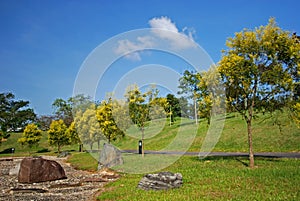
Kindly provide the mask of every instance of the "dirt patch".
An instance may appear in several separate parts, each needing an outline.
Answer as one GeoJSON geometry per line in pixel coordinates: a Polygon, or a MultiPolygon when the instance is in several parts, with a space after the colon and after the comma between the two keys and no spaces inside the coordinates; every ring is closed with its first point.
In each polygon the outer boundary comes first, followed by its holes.
{"type": "Polygon", "coordinates": [[[49,156],[45,156],[44,158],[57,161],[64,169],[67,176],[67,179],[39,183],[27,184],[18,183],[18,177],[16,169],[23,158],[0,158],[0,201],[23,201],[27,200],[44,201],[63,201],[76,200],[80,201],[95,200],[95,195],[102,191],[104,184],[117,180],[119,175],[112,171],[107,169],[96,172],[89,172],[75,169],[69,164],[65,162],[67,158],[60,158],[49,156]]]}

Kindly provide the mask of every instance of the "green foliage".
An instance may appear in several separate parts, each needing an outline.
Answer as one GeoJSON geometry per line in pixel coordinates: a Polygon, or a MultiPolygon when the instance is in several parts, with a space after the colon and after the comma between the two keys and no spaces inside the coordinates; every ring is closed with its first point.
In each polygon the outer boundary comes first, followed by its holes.
{"type": "Polygon", "coordinates": [[[36,146],[41,139],[42,135],[42,131],[38,129],[38,126],[34,124],[28,124],[25,128],[23,132],[22,137],[18,139],[18,143],[23,144],[21,145],[26,145],[30,148],[32,148],[32,146],[36,146]]]}
{"type": "Polygon", "coordinates": [[[215,66],[213,66],[206,72],[191,72],[186,70],[183,75],[180,79],[180,84],[179,88],[180,88],[179,94],[187,94],[187,98],[193,98],[194,103],[194,113],[197,124],[197,116],[207,119],[208,124],[210,124],[210,120],[212,113],[215,114],[223,113],[224,111],[222,110],[223,106],[221,107],[222,101],[223,87],[221,83],[220,76],[215,66]],[[215,109],[212,111],[213,107],[215,109]]]}
{"type": "Polygon", "coordinates": [[[51,122],[56,119],[54,118],[56,117],[49,115],[42,115],[38,117],[36,121],[37,124],[40,129],[44,131],[48,130],[50,127],[51,122]]]}
{"type": "Polygon", "coordinates": [[[15,96],[11,93],[0,93],[0,128],[4,133],[8,131],[6,130],[17,131],[19,128],[24,129],[25,125],[35,120],[36,116],[36,115],[33,110],[34,109],[28,108],[29,104],[29,101],[19,100],[14,100],[15,96]]]}
{"type": "Polygon", "coordinates": [[[74,119],[77,131],[81,140],[83,144],[88,144],[90,145],[90,149],[92,150],[94,142],[98,142],[98,150],[100,147],[100,140],[103,140],[104,138],[103,134],[100,128],[100,126],[97,120],[96,113],[96,105],[94,104],[90,104],[90,106],[85,110],[78,110],[76,114],[74,119]]]}
{"type": "Polygon", "coordinates": [[[109,119],[113,120],[115,122],[112,124],[116,124],[119,130],[121,130],[117,132],[122,135],[120,136],[123,136],[126,131],[132,124],[131,117],[130,119],[129,113],[128,106],[125,101],[121,100],[118,100],[110,98],[106,102],[109,104],[105,106],[109,108],[109,116],[108,113],[106,118],[109,119]],[[124,133],[119,133],[119,132],[123,132],[124,133]],[[113,119],[110,118],[112,118],[113,116],[113,119]]]}
{"type": "Polygon", "coordinates": [[[146,101],[147,93],[142,93],[139,89],[137,85],[132,85],[134,86],[129,86],[125,95],[126,99],[127,97],[127,102],[129,105],[129,114],[132,121],[133,121],[142,131],[145,126],[145,122],[149,120],[149,108],[147,104],[145,103],[146,101]]]}
{"type": "Polygon", "coordinates": [[[188,97],[186,98],[192,98],[193,100],[194,110],[193,108],[195,120],[197,125],[198,121],[198,117],[197,100],[199,97],[199,91],[200,91],[199,87],[199,83],[201,79],[201,76],[199,72],[191,72],[187,70],[185,70],[182,77],[179,80],[179,87],[177,87],[181,90],[177,93],[180,94],[184,94],[188,97]]]}
{"type": "Polygon", "coordinates": [[[254,30],[250,30],[246,29],[241,32],[235,34],[235,38],[230,38],[227,42],[228,49],[224,54],[220,62],[219,69],[227,89],[227,94],[228,102],[233,106],[245,117],[249,118],[246,112],[254,105],[256,110],[260,110],[273,111],[284,106],[284,102],[288,101],[288,96],[292,95],[293,86],[297,77],[297,70],[300,63],[300,44],[296,42],[294,38],[287,32],[282,30],[276,25],[275,20],[271,18],[268,25],[259,27],[254,30]]]}
{"type": "Polygon", "coordinates": [[[81,143],[77,130],[75,124],[75,122],[73,121],[66,131],[68,136],[69,137],[72,144],[76,144],[81,143]]]}
{"type": "Polygon", "coordinates": [[[300,129],[300,104],[298,101],[296,104],[291,107],[292,115],[292,117],[295,122],[300,129]]]}
{"type": "MultiPolygon", "coordinates": [[[[100,126],[101,131],[104,135],[108,141],[110,143],[120,137],[122,137],[126,134],[120,129],[115,120],[115,118],[119,118],[117,120],[119,124],[122,128],[126,130],[127,126],[128,127],[124,121],[122,121],[122,116],[119,115],[123,115],[125,111],[123,110],[121,105],[119,105],[116,101],[114,102],[110,97],[107,102],[106,100],[105,100],[101,102],[97,109],[96,116],[100,126]],[[113,108],[114,110],[118,110],[118,114],[114,115],[113,114],[113,108]]],[[[126,118],[127,115],[123,117],[126,118]]]]}
{"type": "Polygon", "coordinates": [[[72,109],[71,103],[68,101],[64,100],[60,98],[58,98],[53,102],[52,106],[54,109],[55,110],[54,113],[58,119],[63,119],[64,123],[68,126],[70,125],[73,120],[72,109]]]}
{"type": "Polygon", "coordinates": [[[59,98],[54,101],[52,105],[52,106],[54,109],[54,113],[58,119],[63,119],[65,124],[68,126],[70,126],[73,121],[73,113],[77,113],[75,112],[79,110],[84,110],[88,108],[91,103],[90,98],[91,97],[87,97],[81,94],[79,94],[66,100],[59,98]]]}
{"type": "Polygon", "coordinates": [[[49,145],[53,146],[57,146],[58,152],[59,153],[61,152],[61,148],[65,145],[71,144],[70,143],[70,139],[67,132],[67,127],[62,119],[58,120],[55,120],[51,122],[50,128],[48,131],[48,139],[49,145]]]}
{"type": "Polygon", "coordinates": [[[169,115],[169,117],[172,123],[174,122],[176,117],[181,117],[181,109],[179,99],[177,98],[172,94],[167,94],[166,99],[165,110],[169,115]]]}
{"type": "Polygon", "coordinates": [[[276,25],[275,20],[271,18],[268,25],[259,27],[254,30],[244,29],[242,32],[236,33],[234,38],[230,38],[226,43],[229,49],[225,52],[219,64],[218,70],[221,74],[226,90],[228,103],[238,111],[244,118],[247,123],[248,138],[251,167],[254,167],[254,162],[252,146],[252,128],[251,124],[256,112],[263,110],[272,112],[285,106],[292,98],[295,84],[299,79],[298,74],[298,70],[300,62],[300,45],[290,33],[282,30],[276,25]]]}
{"type": "Polygon", "coordinates": [[[0,132],[0,144],[1,146],[2,141],[4,137],[4,133],[1,129],[0,132]]]}

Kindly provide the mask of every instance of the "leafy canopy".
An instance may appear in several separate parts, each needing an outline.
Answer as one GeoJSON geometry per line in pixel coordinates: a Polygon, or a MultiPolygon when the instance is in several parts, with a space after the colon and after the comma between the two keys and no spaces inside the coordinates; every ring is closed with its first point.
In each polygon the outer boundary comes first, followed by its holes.
{"type": "Polygon", "coordinates": [[[279,28],[276,24],[275,20],[271,18],[268,25],[257,28],[253,31],[245,28],[242,32],[236,33],[234,38],[230,38],[226,43],[229,48],[224,54],[219,64],[218,70],[221,74],[227,90],[227,101],[238,111],[245,116],[248,109],[253,106],[258,110],[263,109],[268,111],[272,111],[283,106],[285,101],[288,101],[288,97],[293,95],[293,91],[295,86],[295,82],[299,79],[300,51],[300,44],[292,37],[290,33],[279,28]]]}
{"type": "Polygon", "coordinates": [[[53,146],[57,146],[59,154],[62,146],[70,144],[70,139],[66,131],[67,131],[67,127],[62,119],[59,120],[55,120],[51,122],[50,128],[48,131],[48,140],[49,144],[53,146]]]}
{"type": "Polygon", "coordinates": [[[33,146],[38,144],[38,143],[41,139],[42,135],[42,131],[38,129],[38,126],[34,124],[28,124],[25,128],[23,132],[22,137],[18,139],[18,142],[22,144],[23,145],[27,145],[31,148],[33,146]]]}
{"type": "Polygon", "coordinates": [[[13,100],[15,99],[15,95],[11,93],[0,93],[0,128],[3,132],[7,132],[7,130],[16,131],[20,128],[23,129],[29,123],[35,120],[36,116],[36,115],[33,110],[34,109],[29,108],[29,101],[19,100],[13,100]]]}

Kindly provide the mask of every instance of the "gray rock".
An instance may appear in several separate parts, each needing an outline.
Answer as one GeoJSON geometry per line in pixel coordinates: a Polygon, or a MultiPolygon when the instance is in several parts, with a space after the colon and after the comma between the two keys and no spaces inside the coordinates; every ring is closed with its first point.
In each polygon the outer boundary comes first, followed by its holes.
{"type": "Polygon", "coordinates": [[[60,155],[59,153],[57,157],[60,158],[64,158],[68,156],[69,154],[70,156],[70,153],[66,151],[61,152],[60,155]]]}
{"type": "Polygon", "coordinates": [[[180,173],[174,173],[176,174],[169,172],[159,172],[161,173],[153,174],[148,174],[143,177],[140,181],[138,185],[138,188],[140,188],[144,190],[165,190],[173,188],[177,188],[181,187],[182,183],[183,183],[182,178],[182,174],[180,173]]]}
{"type": "Polygon", "coordinates": [[[101,152],[98,165],[98,170],[104,168],[102,167],[106,167],[109,168],[114,166],[123,164],[124,163],[123,159],[121,155],[121,151],[114,147],[113,145],[105,143],[102,151],[101,152]]]}
{"type": "Polygon", "coordinates": [[[29,157],[23,159],[20,165],[20,168],[18,176],[18,181],[21,183],[35,183],[48,181],[52,181],[62,179],[66,179],[65,171],[59,163],[55,161],[51,160],[44,159],[40,157],[29,157]]]}
{"type": "Polygon", "coordinates": [[[15,166],[9,170],[9,175],[18,175],[20,168],[20,166],[21,162],[17,162],[15,166]]]}

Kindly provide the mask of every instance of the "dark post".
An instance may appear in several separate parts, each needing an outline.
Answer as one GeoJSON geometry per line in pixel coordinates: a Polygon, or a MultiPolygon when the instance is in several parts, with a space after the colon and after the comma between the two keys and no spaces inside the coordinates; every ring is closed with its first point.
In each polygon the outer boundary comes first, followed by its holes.
{"type": "Polygon", "coordinates": [[[142,154],[142,140],[139,140],[139,142],[138,146],[139,144],[138,149],[138,153],[141,154],[142,154]]]}

